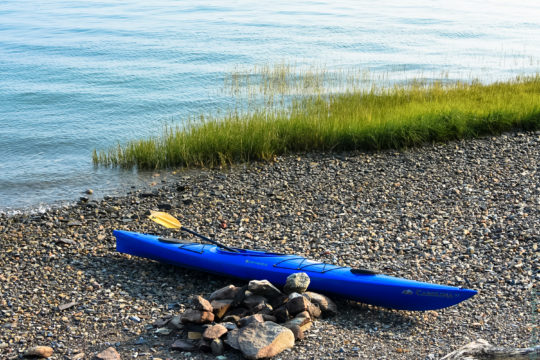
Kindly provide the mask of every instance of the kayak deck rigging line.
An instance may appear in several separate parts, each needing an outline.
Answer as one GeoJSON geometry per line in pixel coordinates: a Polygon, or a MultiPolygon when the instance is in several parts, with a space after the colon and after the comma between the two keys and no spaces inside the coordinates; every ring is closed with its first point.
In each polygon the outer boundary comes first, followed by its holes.
{"type": "Polygon", "coordinates": [[[187,244],[183,244],[177,248],[182,249],[188,251],[194,252],[199,254],[203,254],[206,246],[210,246],[210,244],[189,243],[188,243],[187,244]],[[189,247],[197,247],[200,249],[193,249],[189,247]]]}
{"type": "Polygon", "coordinates": [[[296,258],[285,259],[276,263],[276,264],[272,265],[277,268],[287,269],[300,270],[315,272],[323,274],[334,270],[347,268],[343,266],[338,266],[331,264],[321,262],[311,263],[304,265],[305,261],[311,261],[306,258],[302,257],[294,257],[296,258]],[[289,267],[282,265],[283,263],[295,261],[297,260],[301,260],[297,266],[289,266],[289,267]],[[322,269],[320,270],[307,269],[308,267],[315,266],[321,266],[322,264],[322,269]],[[327,267],[332,267],[328,269],[327,267]]]}

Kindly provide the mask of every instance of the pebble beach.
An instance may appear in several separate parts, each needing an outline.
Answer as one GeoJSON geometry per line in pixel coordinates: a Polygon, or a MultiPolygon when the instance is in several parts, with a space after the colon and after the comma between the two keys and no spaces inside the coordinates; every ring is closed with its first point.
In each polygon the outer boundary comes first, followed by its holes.
{"type": "MultiPolygon", "coordinates": [[[[227,284],[245,285],[242,281],[195,272],[115,252],[114,228],[197,240],[186,235],[169,231],[147,219],[150,210],[165,211],[178,218],[183,225],[229,246],[292,253],[344,266],[371,268],[389,275],[479,290],[476,296],[454,307],[436,311],[418,312],[396,311],[335,299],[340,312],[337,316],[316,321],[306,338],[275,358],[284,359],[437,359],[469,342],[481,338],[502,347],[526,347],[538,345],[540,261],[540,131],[437,144],[398,151],[301,154],[276,158],[273,162],[236,165],[226,169],[197,169],[158,173],[146,188],[130,189],[124,196],[96,199],[83,193],[78,203],[37,213],[0,215],[0,359],[19,359],[31,346],[49,346],[55,350],[50,359],[84,359],[113,345],[124,359],[216,359],[212,354],[178,352],[169,347],[177,334],[157,335],[153,324],[161,318],[183,313],[190,295],[206,295],[227,284]]],[[[227,359],[241,359],[239,353],[229,349],[224,355],[227,359]]]]}

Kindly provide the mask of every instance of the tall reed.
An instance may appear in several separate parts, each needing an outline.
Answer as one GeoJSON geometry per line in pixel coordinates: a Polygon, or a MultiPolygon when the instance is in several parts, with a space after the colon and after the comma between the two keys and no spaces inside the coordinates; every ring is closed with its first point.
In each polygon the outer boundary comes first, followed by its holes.
{"type": "Polygon", "coordinates": [[[130,168],[151,169],[181,166],[215,166],[240,162],[272,159],[276,155],[310,151],[324,151],[396,149],[424,144],[498,133],[515,129],[531,130],[540,128],[540,75],[485,85],[477,81],[452,83],[412,81],[402,85],[382,84],[381,79],[371,79],[363,72],[329,72],[324,69],[297,71],[286,64],[243,72],[233,72],[226,82],[226,87],[233,95],[245,100],[222,117],[206,116],[192,119],[181,125],[166,127],[162,134],[146,139],[132,141],[107,150],[93,151],[94,164],[130,168]]]}

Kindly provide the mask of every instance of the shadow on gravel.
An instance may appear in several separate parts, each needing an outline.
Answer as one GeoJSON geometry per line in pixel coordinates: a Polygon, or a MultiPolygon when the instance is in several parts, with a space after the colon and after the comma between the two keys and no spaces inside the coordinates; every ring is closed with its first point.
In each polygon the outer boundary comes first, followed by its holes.
{"type": "MultiPolygon", "coordinates": [[[[73,261],[71,265],[84,273],[84,277],[95,290],[89,292],[88,296],[106,304],[105,308],[113,313],[119,303],[127,304],[130,309],[139,308],[117,316],[111,327],[116,330],[119,336],[117,342],[105,343],[86,350],[93,352],[100,351],[110,345],[115,346],[120,353],[125,355],[137,353],[139,357],[145,359],[145,354],[164,357],[177,356],[179,352],[171,351],[170,346],[177,339],[186,337],[186,335],[175,331],[166,336],[156,335],[156,328],[152,326],[158,319],[180,313],[191,295],[207,296],[215,290],[230,284],[238,286],[246,285],[244,281],[186,269],[139,258],[112,252],[102,256],[88,255],[84,261],[73,261]]],[[[339,311],[338,316],[319,320],[321,326],[325,328],[325,323],[351,331],[383,337],[386,331],[395,334],[408,334],[417,324],[418,318],[409,312],[390,310],[338,299],[336,300],[339,311]]],[[[226,355],[230,359],[242,358],[235,351],[227,351],[226,355]]],[[[211,355],[198,354],[197,359],[216,358],[211,355]]]]}
{"type": "MultiPolygon", "coordinates": [[[[87,264],[80,264],[79,268],[89,277],[94,278],[99,285],[105,289],[113,288],[126,297],[136,299],[148,300],[170,309],[176,308],[181,303],[186,301],[190,295],[208,295],[219,288],[232,284],[239,286],[245,285],[246,281],[188,269],[141,258],[133,257],[129,258],[121,254],[113,253],[102,256],[89,255],[87,264]]],[[[357,328],[365,324],[370,326],[379,324],[386,325],[395,325],[403,329],[414,327],[418,320],[417,313],[393,310],[364,304],[337,298],[335,299],[340,313],[333,319],[339,320],[341,326],[357,328]]]]}
{"type": "Polygon", "coordinates": [[[362,329],[369,333],[390,331],[396,334],[403,333],[408,333],[412,329],[419,325],[418,313],[400,310],[394,310],[365,304],[341,299],[337,299],[336,303],[339,309],[339,313],[336,318],[341,326],[346,329],[353,330],[362,329]]]}
{"type": "MultiPolygon", "coordinates": [[[[210,292],[230,284],[243,285],[237,281],[226,278],[134,257],[129,258],[125,255],[110,252],[102,256],[88,255],[84,261],[73,260],[70,265],[84,273],[85,280],[95,290],[87,290],[85,306],[91,307],[93,302],[101,305],[100,311],[113,313],[107,316],[116,318],[109,325],[109,331],[116,335],[103,338],[103,343],[85,349],[89,354],[104,350],[107,346],[114,346],[123,357],[133,356],[137,353],[138,358],[145,359],[156,356],[156,351],[166,357],[178,355],[178,352],[171,351],[170,344],[183,335],[176,332],[166,336],[155,335],[155,329],[152,325],[161,318],[179,314],[192,294],[207,296],[210,292]],[[124,304],[126,311],[121,314],[117,313],[119,304],[124,304]]],[[[206,355],[201,355],[196,358],[206,359],[206,355]]],[[[237,358],[228,356],[229,360],[237,358]]],[[[215,357],[208,355],[208,359],[215,357]]]]}
{"type": "Polygon", "coordinates": [[[221,286],[225,286],[233,282],[228,278],[196,271],[135,257],[128,258],[124,255],[114,253],[101,256],[88,255],[88,262],[84,264],[73,263],[72,265],[79,268],[89,277],[93,277],[102,288],[115,288],[121,295],[132,298],[150,300],[164,305],[182,300],[184,296],[189,296],[195,294],[204,294],[212,291],[221,286]]]}

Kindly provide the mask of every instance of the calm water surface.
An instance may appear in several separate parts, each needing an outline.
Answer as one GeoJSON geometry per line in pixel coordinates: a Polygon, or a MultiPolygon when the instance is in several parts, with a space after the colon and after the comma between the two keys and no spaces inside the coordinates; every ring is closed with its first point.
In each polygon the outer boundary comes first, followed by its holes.
{"type": "Polygon", "coordinates": [[[384,73],[390,78],[445,73],[453,80],[477,77],[486,82],[539,72],[540,42],[540,2],[536,0],[513,2],[492,0],[447,2],[427,0],[399,1],[277,1],[267,2],[243,1],[193,1],[92,0],[78,1],[56,0],[1,0],[0,5],[0,211],[27,208],[34,209],[62,201],[75,201],[85,189],[92,188],[100,194],[111,193],[129,184],[148,181],[144,175],[108,169],[95,169],[91,162],[91,149],[101,149],[131,139],[158,133],[164,123],[179,122],[192,115],[227,108],[230,100],[220,93],[224,77],[237,67],[288,62],[319,65],[324,64],[330,68],[365,68],[373,74],[384,73]]]}

